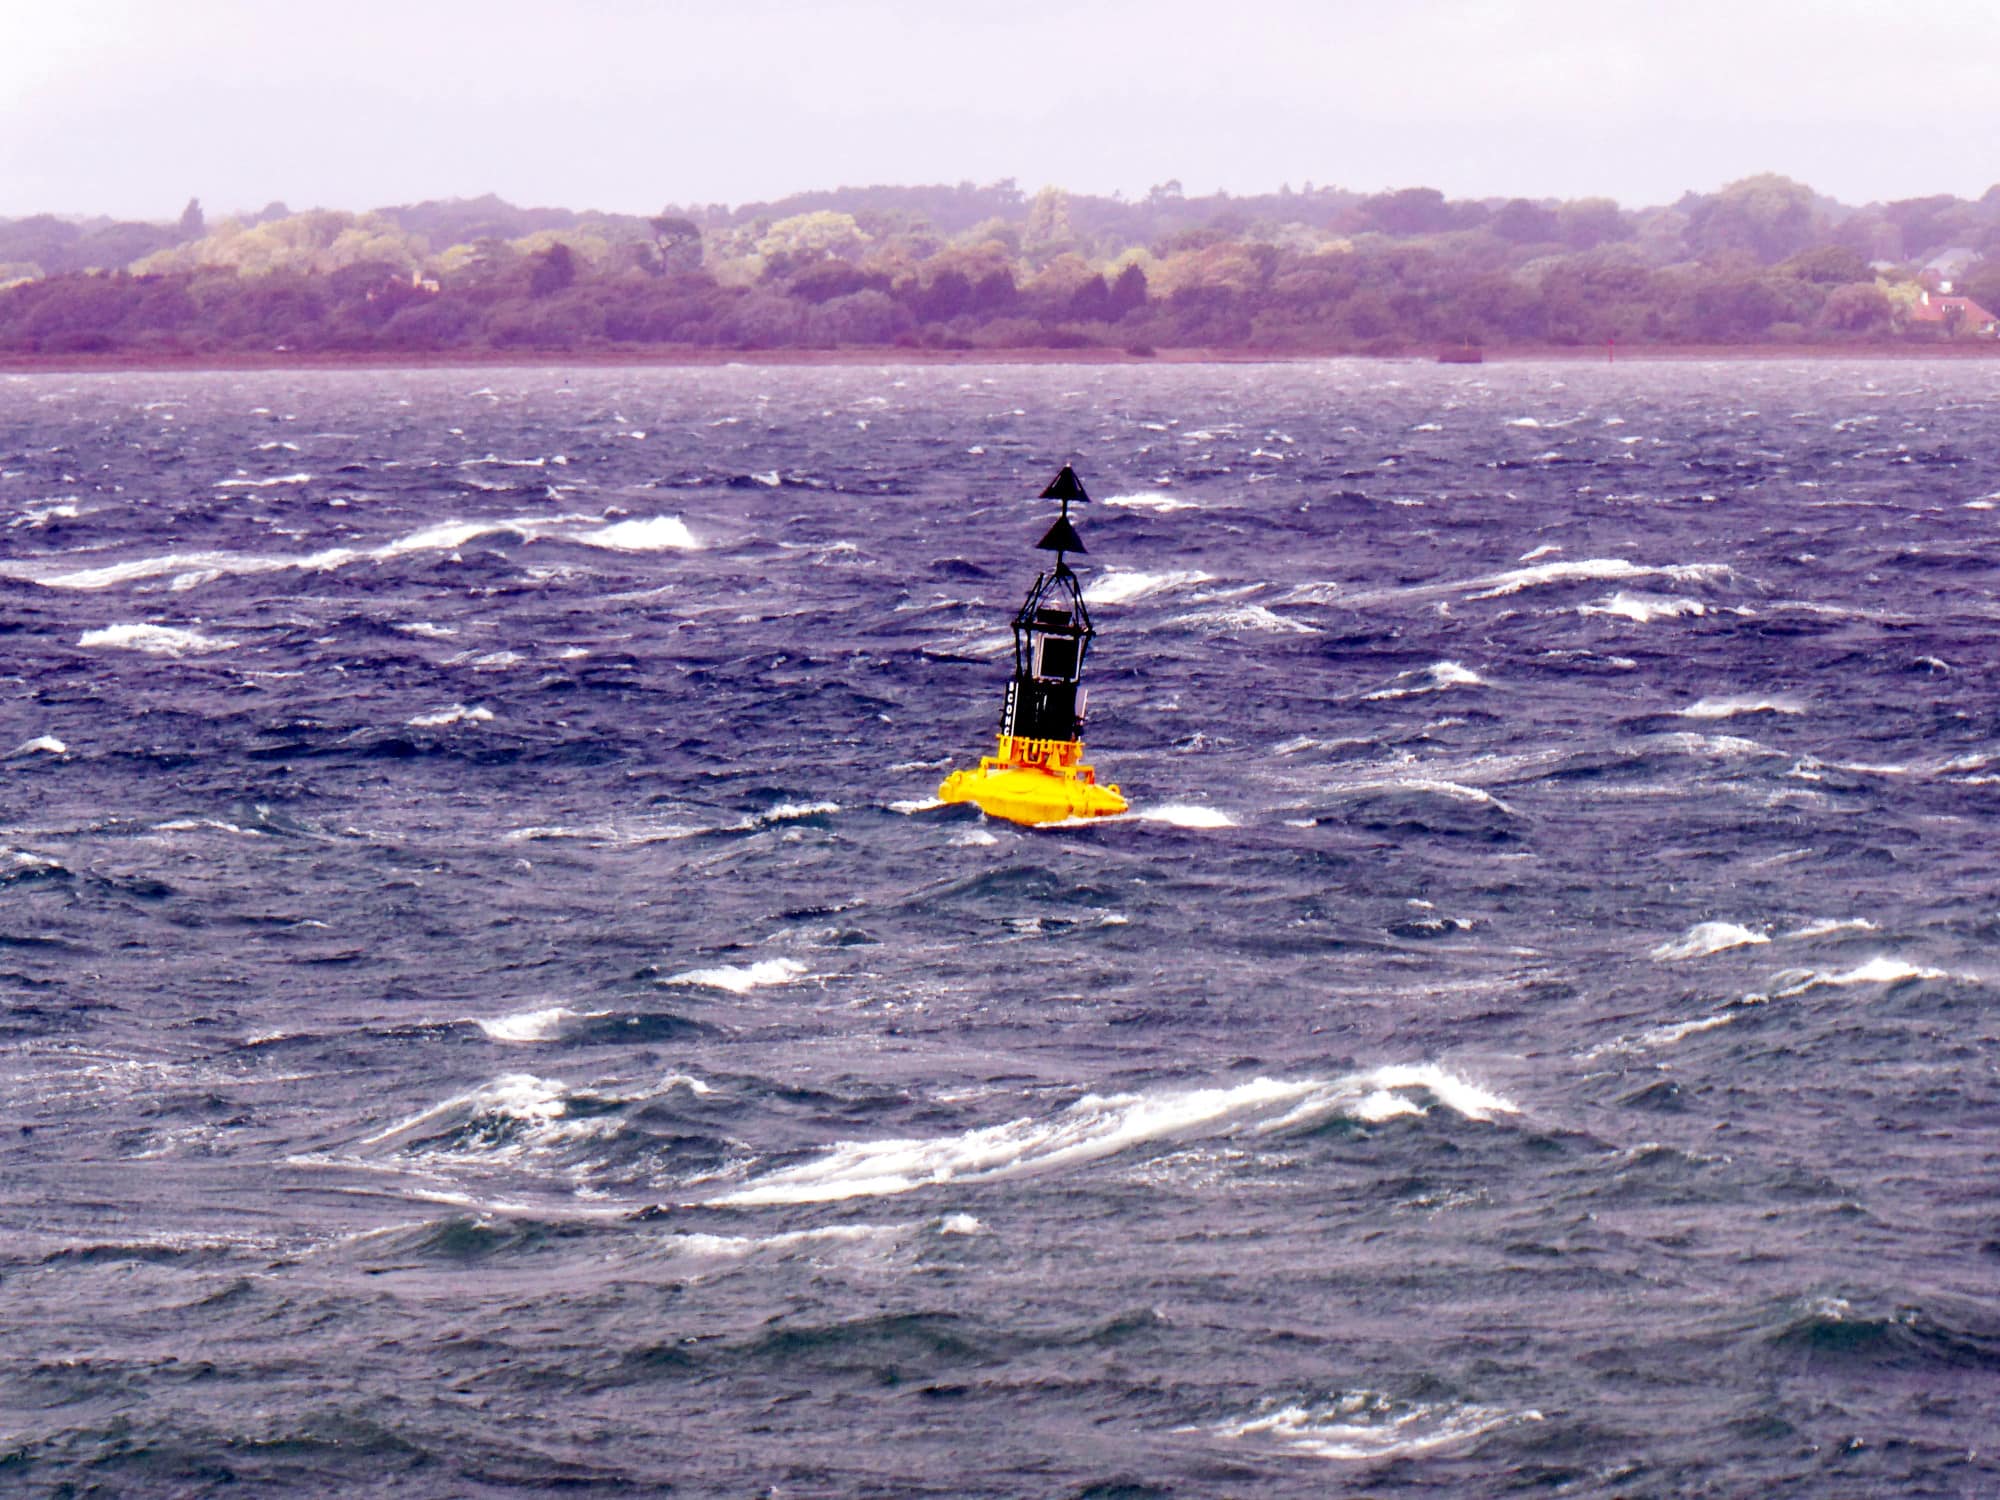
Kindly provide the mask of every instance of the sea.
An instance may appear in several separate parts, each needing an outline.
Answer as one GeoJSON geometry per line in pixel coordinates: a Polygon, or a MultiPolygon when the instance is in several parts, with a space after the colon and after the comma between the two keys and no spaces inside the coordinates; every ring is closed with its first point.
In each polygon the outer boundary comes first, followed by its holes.
{"type": "Polygon", "coordinates": [[[1824,361],[461,369],[0,375],[0,1494],[122,1497],[656,1495],[770,1497],[1995,1496],[2000,1486],[2000,362],[1824,361]],[[1065,463],[1083,480],[1090,762],[1130,800],[1124,816],[1029,829],[935,800],[940,779],[992,750],[1017,608],[1047,557],[1042,489],[1065,463]]]}

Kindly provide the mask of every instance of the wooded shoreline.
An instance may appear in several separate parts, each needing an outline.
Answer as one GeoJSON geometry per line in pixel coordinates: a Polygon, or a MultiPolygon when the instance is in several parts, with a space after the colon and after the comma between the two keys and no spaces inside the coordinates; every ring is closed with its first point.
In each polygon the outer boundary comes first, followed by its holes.
{"type": "MultiPolygon", "coordinates": [[[[1373,352],[1165,348],[1147,356],[1109,348],[1033,348],[958,350],[892,347],[748,350],[638,346],[566,353],[550,351],[378,351],[30,354],[0,353],[0,374],[362,370],[377,369],[478,369],[808,367],[1302,365],[1352,360],[1380,364],[1437,363],[1437,351],[1373,352]]],[[[1471,371],[1497,364],[1745,363],[1978,361],[2000,359],[2000,342],[1914,344],[1858,341],[1844,344],[1735,345],[1731,344],[1618,346],[1615,350],[1572,345],[1514,346],[1485,352],[1481,363],[1458,368],[1471,371]]]]}
{"type": "Polygon", "coordinates": [[[273,206],[211,226],[194,200],[176,225],[0,219],[0,368],[590,364],[1091,362],[1426,357],[1469,346],[1494,359],[1645,359],[1979,356],[2000,344],[2000,185],[1975,201],[1942,195],[1851,208],[1771,173],[1663,205],[1629,211],[1610,201],[1451,200],[1425,187],[1366,196],[1324,187],[1245,197],[1189,198],[1170,182],[1131,202],[1045,188],[1031,198],[1013,185],[846,188],[759,205],[669,208],[657,216],[519,208],[498,199],[441,200],[361,213],[273,206]]]}

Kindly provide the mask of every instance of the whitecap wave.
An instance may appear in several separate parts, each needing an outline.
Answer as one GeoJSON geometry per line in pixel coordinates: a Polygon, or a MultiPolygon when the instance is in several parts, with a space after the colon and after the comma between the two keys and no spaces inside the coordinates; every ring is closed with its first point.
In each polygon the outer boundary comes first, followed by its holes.
{"type": "Polygon", "coordinates": [[[801,820],[816,817],[833,815],[842,811],[841,805],[828,800],[808,803],[781,803],[768,808],[745,822],[744,827],[752,827],[762,824],[801,820]]]}
{"type": "Polygon", "coordinates": [[[804,964],[789,958],[760,960],[743,966],[722,966],[687,971],[670,976],[664,983],[702,986],[742,995],[757,988],[787,985],[804,976],[808,972],[804,964]]]}
{"type": "Polygon", "coordinates": [[[481,706],[468,707],[462,704],[453,704],[448,707],[415,716],[407,721],[409,726],[426,728],[445,727],[461,723],[490,723],[496,718],[491,710],[481,706]]]}
{"type": "Polygon", "coordinates": [[[1166,590],[1184,588],[1211,581],[1211,575],[1193,570],[1180,570],[1151,573],[1134,570],[1109,569],[1090,580],[1085,589],[1086,602],[1093,605],[1124,605],[1166,590]]]}
{"type": "Polygon", "coordinates": [[[1846,987],[1861,985],[1893,985],[1915,980],[1932,980],[1952,977],[1944,970],[1916,964],[1891,956],[1878,955],[1851,969],[1839,972],[1814,971],[1781,988],[1778,992],[1788,995],[1823,986],[1846,987]]]}
{"type": "Polygon", "coordinates": [[[665,1237],[661,1244],[679,1253],[707,1258],[742,1258],[769,1251],[782,1251],[807,1246],[878,1241],[899,1236],[906,1232],[902,1227],[891,1225],[841,1225],[789,1231],[763,1236],[745,1236],[690,1232],[665,1237]]]}
{"type": "Polygon", "coordinates": [[[1784,935],[1790,939],[1808,939],[1846,932],[1871,932],[1879,930],[1878,924],[1870,920],[1861,918],[1834,919],[1821,918],[1807,923],[1784,935]]]}
{"type": "Polygon", "coordinates": [[[107,647],[177,658],[192,654],[205,654],[229,649],[239,644],[237,640],[206,635],[196,630],[148,624],[119,624],[85,631],[77,641],[80,647],[107,647]]]}
{"type": "Polygon", "coordinates": [[[77,518],[81,513],[79,503],[74,497],[29,507],[8,523],[9,529],[25,527],[38,530],[53,520],[77,518]]]}
{"type": "Polygon", "coordinates": [[[1764,713],[1784,715],[1801,715],[1806,711],[1798,702],[1787,698],[1724,697],[1720,698],[1704,698],[1677,712],[1680,717],[1699,719],[1721,719],[1745,715],[1764,713]]]}
{"type": "Polygon", "coordinates": [[[1690,732],[1677,732],[1646,737],[1642,743],[1652,747],[1698,756],[1774,755],[1781,753],[1753,739],[1728,735],[1706,735],[1690,732]]]}
{"type": "Polygon", "coordinates": [[[484,521],[448,521],[424,527],[371,547],[338,546],[306,554],[270,554],[215,551],[171,552],[83,568],[62,567],[60,559],[40,559],[0,563],[0,575],[24,578],[43,587],[90,591],[161,577],[181,578],[189,588],[225,576],[248,576],[285,571],[330,571],[361,563],[390,561],[429,552],[451,553],[484,536],[509,536],[524,542],[576,535],[569,529],[580,524],[602,524],[603,518],[586,514],[548,517],[526,517],[484,521]]]}
{"type": "Polygon", "coordinates": [[[1198,611],[1178,617],[1172,622],[1218,632],[1234,632],[1247,631],[1300,634],[1321,634],[1317,627],[1280,615],[1263,605],[1249,604],[1227,609],[1198,611]]]}
{"type": "Polygon", "coordinates": [[[1693,926],[1680,938],[1663,942],[1650,951],[1650,956],[1657,961],[1669,962],[1704,956],[1748,945],[1766,944],[1770,940],[1767,935],[1734,923],[1723,921],[1708,921],[1693,926]]]}
{"type": "Polygon", "coordinates": [[[1671,1046],[1692,1035],[1733,1023],[1739,1013],[1730,1012],[1677,1023],[1671,1023],[1648,1029],[1638,1037],[1636,1046],[1648,1049],[1671,1046]]]}
{"type": "Polygon", "coordinates": [[[1436,1104],[1478,1122],[1518,1112],[1511,1102],[1434,1064],[1385,1066],[1331,1080],[1256,1080],[1226,1086],[1107,1096],[1088,1095],[1049,1119],[1022,1118],[945,1137],[839,1143],[810,1162],[774,1170],[713,1201],[736,1205],[795,1204],[894,1195],[941,1183],[976,1183],[1079,1166],[1149,1143],[1214,1137],[1259,1136],[1309,1128],[1340,1115],[1363,1121],[1424,1114],[1436,1104]]]}
{"type": "Polygon", "coordinates": [[[1577,614],[1584,616],[1609,616],[1627,619],[1640,624],[1648,624],[1656,620],[1692,616],[1699,617],[1707,614],[1710,608],[1701,601],[1682,597],[1630,593],[1619,591],[1606,599],[1578,606],[1577,614]]]}
{"type": "Polygon", "coordinates": [[[1356,590],[1334,583],[1307,583],[1291,589],[1283,602],[1331,604],[1359,607],[1377,603],[1444,598],[1459,594],[1474,600],[1488,600],[1507,596],[1529,589],[1582,581],[1630,581],[1656,579],[1701,584],[1719,583],[1734,577],[1733,569],[1724,564],[1638,564],[1623,558],[1553,561],[1474,577],[1379,590],[1356,590]]]}
{"type": "Polygon", "coordinates": [[[1492,807],[1511,816],[1515,811],[1509,804],[1484,789],[1441,778],[1421,776],[1391,777],[1342,783],[1333,789],[1337,792],[1351,795],[1360,794],[1407,792],[1440,796],[1456,801],[1492,807]]]}
{"type": "Polygon", "coordinates": [[[1501,597],[1532,588],[1581,581],[1635,580],[1662,577],[1676,582],[1713,583],[1729,579],[1733,570],[1722,564],[1638,564],[1622,558],[1557,561],[1508,570],[1468,581],[1460,586],[1473,591],[1469,596],[1478,600],[1501,597]]]}
{"type": "Polygon", "coordinates": [[[1458,686],[1486,686],[1485,680],[1476,672],[1455,661],[1441,661],[1419,671],[1399,673],[1394,682],[1408,685],[1387,687],[1365,695],[1364,701],[1389,700],[1435,692],[1458,686]]]}
{"type": "Polygon", "coordinates": [[[588,546],[626,552],[646,552],[672,550],[700,550],[701,545],[682,519],[676,516],[662,515],[621,521],[593,530],[573,533],[571,539],[588,546]]]}
{"type": "Polygon", "coordinates": [[[1109,497],[1099,502],[1107,506],[1140,509],[1164,514],[1182,510],[1199,508],[1198,503],[1165,493],[1136,493],[1109,497]]]}
{"type": "Polygon", "coordinates": [[[265,830],[249,828],[223,820],[207,818],[180,818],[163,821],[152,825],[155,832],[192,832],[207,831],[218,832],[241,837],[260,838],[269,836],[265,830]]]}
{"type": "Polygon", "coordinates": [[[1533,1408],[1516,1412],[1488,1406],[1404,1403],[1377,1392],[1356,1392],[1319,1405],[1291,1404],[1212,1429],[1224,1440],[1267,1440],[1296,1453],[1333,1460],[1378,1461],[1408,1456],[1475,1439],[1507,1425],[1544,1420],[1533,1408]]]}
{"type": "Polygon", "coordinates": [[[238,477],[217,481],[215,488],[261,488],[298,486],[311,483],[316,476],[302,472],[288,475],[265,478],[238,477]]]}
{"type": "Polygon", "coordinates": [[[1157,822],[1188,829],[1213,829],[1239,826],[1236,819],[1219,809],[1200,805],[1180,804],[1167,804],[1138,810],[1133,816],[1143,821],[1157,822]]]}
{"type": "Polygon", "coordinates": [[[364,1137],[361,1144],[447,1160],[503,1161],[579,1140],[612,1134],[621,1126],[617,1112],[594,1109],[581,1115],[571,1113],[571,1091],[562,1083],[525,1073],[506,1074],[448,1099],[364,1137]]]}
{"type": "Polygon", "coordinates": [[[58,755],[67,753],[68,746],[60,739],[51,735],[42,735],[23,742],[10,752],[13,757],[40,753],[58,755]]]}
{"type": "Polygon", "coordinates": [[[673,821],[666,816],[648,816],[582,826],[554,824],[526,826],[510,830],[504,836],[507,842],[551,840],[586,840],[601,848],[637,846],[683,839],[716,831],[710,827],[673,821]]]}
{"type": "Polygon", "coordinates": [[[581,1018],[579,1013],[561,1005],[495,1017],[473,1018],[474,1022],[490,1040],[509,1043],[531,1043],[551,1040],[558,1034],[565,1022],[581,1018]]]}

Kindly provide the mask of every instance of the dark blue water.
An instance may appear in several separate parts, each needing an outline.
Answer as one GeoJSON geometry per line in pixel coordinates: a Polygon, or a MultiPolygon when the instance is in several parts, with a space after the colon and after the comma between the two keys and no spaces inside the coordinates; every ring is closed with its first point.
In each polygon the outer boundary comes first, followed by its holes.
{"type": "Polygon", "coordinates": [[[42,376],[0,382],[0,777],[0,1491],[99,1495],[660,1493],[794,1496],[1987,1495],[2000,1491],[2000,877],[2000,369],[1944,364],[1027,368],[42,376]],[[1096,498],[1079,516],[1097,622],[1089,751],[1134,806],[1124,819],[1032,832],[930,801],[940,776],[989,748],[1048,477],[1070,460],[1096,498]]]}

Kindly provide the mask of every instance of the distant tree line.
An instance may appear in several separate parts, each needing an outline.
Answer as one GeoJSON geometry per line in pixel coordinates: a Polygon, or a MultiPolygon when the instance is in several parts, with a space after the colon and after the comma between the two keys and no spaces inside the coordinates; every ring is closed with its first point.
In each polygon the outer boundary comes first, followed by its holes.
{"type": "Polygon", "coordinates": [[[614,352],[621,349],[1069,348],[1388,352],[1467,343],[1506,346],[1972,339],[1993,334],[1963,303],[1933,304],[1947,290],[2000,309],[2000,186],[1974,201],[1944,195],[1848,208],[1780,175],[1760,175],[1662,207],[1629,211],[1608,200],[1452,200],[1427,187],[1369,195],[1311,186],[1253,197],[1190,197],[1168,182],[1137,201],[995,185],[844,189],[744,207],[672,206],[652,217],[514,207],[492,196],[350,213],[284,207],[210,224],[196,201],[171,225],[31,218],[0,222],[0,354],[74,354],[614,352]]]}

